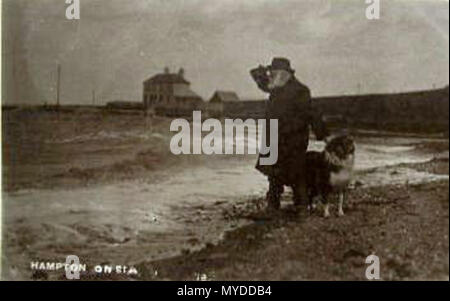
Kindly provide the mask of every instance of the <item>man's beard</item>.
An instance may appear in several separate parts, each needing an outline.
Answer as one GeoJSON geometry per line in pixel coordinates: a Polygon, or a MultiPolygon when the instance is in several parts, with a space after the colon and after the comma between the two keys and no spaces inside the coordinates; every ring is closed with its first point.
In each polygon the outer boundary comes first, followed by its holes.
{"type": "Polygon", "coordinates": [[[282,87],[289,81],[292,76],[293,75],[289,72],[284,70],[278,70],[274,72],[273,76],[269,76],[269,82],[267,86],[269,90],[273,90],[282,87]]]}

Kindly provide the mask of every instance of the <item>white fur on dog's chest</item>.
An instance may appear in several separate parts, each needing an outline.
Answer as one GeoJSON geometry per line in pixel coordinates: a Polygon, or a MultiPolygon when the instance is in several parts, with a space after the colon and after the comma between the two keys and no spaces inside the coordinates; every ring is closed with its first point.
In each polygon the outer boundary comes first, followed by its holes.
{"type": "Polygon", "coordinates": [[[344,186],[348,185],[350,181],[352,176],[352,172],[350,170],[346,169],[342,169],[341,171],[337,172],[331,172],[330,175],[330,182],[331,186],[336,187],[344,186]]]}
{"type": "Polygon", "coordinates": [[[343,166],[341,170],[337,172],[331,172],[330,175],[330,185],[337,188],[343,188],[347,186],[350,182],[352,177],[354,160],[354,156],[350,155],[342,164],[343,166]]]}

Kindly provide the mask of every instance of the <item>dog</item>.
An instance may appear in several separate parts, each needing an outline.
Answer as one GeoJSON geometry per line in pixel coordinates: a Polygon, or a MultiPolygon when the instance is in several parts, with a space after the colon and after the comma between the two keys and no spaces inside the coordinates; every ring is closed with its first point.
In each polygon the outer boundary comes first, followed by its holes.
{"type": "Polygon", "coordinates": [[[323,152],[311,151],[306,153],[306,172],[307,177],[306,181],[309,201],[309,209],[311,213],[315,198],[320,198],[324,205],[324,217],[330,217],[328,199],[331,194],[337,193],[339,197],[338,208],[338,216],[344,216],[343,205],[346,198],[348,187],[353,174],[355,153],[355,146],[354,139],[348,135],[341,135],[336,137],[329,139],[323,152]]]}

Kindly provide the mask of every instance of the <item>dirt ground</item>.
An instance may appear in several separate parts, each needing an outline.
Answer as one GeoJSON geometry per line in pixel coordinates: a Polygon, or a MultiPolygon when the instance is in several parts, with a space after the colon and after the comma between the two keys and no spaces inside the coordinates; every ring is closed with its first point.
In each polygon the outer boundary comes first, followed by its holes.
{"type": "MultiPolygon", "coordinates": [[[[333,207],[333,218],[324,219],[317,212],[310,217],[304,210],[298,211],[291,207],[291,195],[289,191],[284,195],[282,210],[277,214],[265,214],[264,199],[268,181],[253,168],[256,156],[174,156],[167,150],[170,140],[169,119],[158,118],[149,123],[142,115],[81,112],[60,114],[28,110],[3,113],[3,255],[3,279],[64,279],[62,272],[30,270],[31,261],[62,262],[68,254],[76,254],[91,268],[95,265],[119,265],[135,266],[140,274],[131,276],[88,273],[82,275],[82,279],[194,280],[199,278],[220,280],[365,280],[365,258],[373,253],[380,257],[382,280],[417,280],[448,279],[449,243],[448,173],[448,139],[435,136],[356,132],[357,150],[357,172],[350,193],[345,217],[337,218],[333,207]]],[[[311,147],[319,150],[324,145],[312,140],[311,147]]]]}
{"type": "Polygon", "coordinates": [[[194,280],[202,276],[210,280],[366,280],[365,271],[368,265],[364,263],[367,256],[374,254],[380,258],[380,275],[382,280],[449,280],[449,214],[448,181],[409,187],[389,187],[364,189],[350,193],[346,217],[325,219],[316,214],[309,216],[304,212],[295,212],[289,205],[276,215],[246,216],[254,221],[249,225],[228,233],[223,241],[216,245],[210,245],[198,252],[162,261],[143,263],[139,268],[143,279],[194,280]],[[159,277],[153,277],[156,270],[159,277]]]}

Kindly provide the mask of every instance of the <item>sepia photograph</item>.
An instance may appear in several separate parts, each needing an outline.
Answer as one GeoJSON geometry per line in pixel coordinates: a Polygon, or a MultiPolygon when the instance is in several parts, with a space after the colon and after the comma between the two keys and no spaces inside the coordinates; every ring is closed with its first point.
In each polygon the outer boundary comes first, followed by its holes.
{"type": "Polygon", "coordinates": [[[1,281],[164,281],[203,282],[248,281],[248,285],[212,287],[178,286],[174,296],[276,296],[272,281],[449,281],[449,0],[28,0],[1,0],[1,254],[1,281]],[[268,280],[264,285],[251,284],[268,280]]]}

